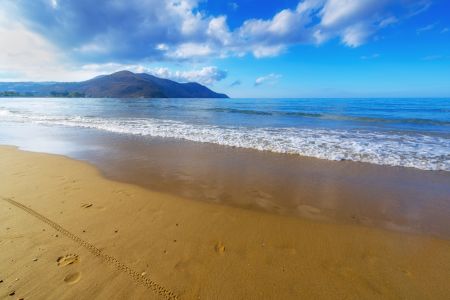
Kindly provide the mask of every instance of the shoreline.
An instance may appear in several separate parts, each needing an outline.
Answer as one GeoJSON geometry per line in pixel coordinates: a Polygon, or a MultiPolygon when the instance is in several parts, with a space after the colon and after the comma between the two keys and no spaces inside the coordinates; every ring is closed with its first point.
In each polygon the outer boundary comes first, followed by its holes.
{"type": "MultiPolygon", "coordinates": [[[[116,260],[136,273],[157,283],[183,299],[206,298],[274,298],[320,297],[329,299],[386,298],[447,298],[450,294],[450,288],[446,282],[446,276],[450,271],[450,241],[431,237],[390,231],[351,224],[334,224],[259,212],[199,201],[194,201],[103,178],[99,170],[87,163],[55,155],[28,152],[9,147],[0,146],[0,197],[12,199],[30,208],[99,250],[103,254],[116,260]]],[[[135,280],[129,273],[118,270],[103,257],[94,255],[84,246],[76,243],[43,222],[9,203],[0,199],[0,209],[2,216],[0,231],[0,247],[5,259],[0,260],[1,276],[0,295],[5,296],[14,291],[16,297],[35,298],[89,298],[110,299],[159,296],[135,280]]]]}
{"type": "Polygon", "coordinates": [[[182,198],[295,217],[380,228],[435,236],[441,238],[450,239],[450,209],[448,185],[450,172],[427,171],[410,168],[383,166],[351,161],[332,161],[282,154],[171,139],[139,137],[86,129],[37,126],[24,124],[4,128],[0,133],[5,135],[0,144],[14,144],[26,150],[64,155],[71,158],[88,162],[100,170],[103,176],[113,180],[137,185],[150,190],[174,195],[182,198]]]}
{"type": "Polygon", "coordinates": [[[450,171],[450,162],[448,158],[449,138],[446,128],[448,121],[446,103],[438,100],[417,101],[410,99],[416,111],[429,108],[432,104],[437,105],[436,111],[430,108],[430,113],[436,112],[435,118],[425,115],[420,117],[409,112],[408,108],[402,111],[405,101],[400,99],[374,101],[379,106],[387,108],[370,112],[371,102],[351,100],[335,103],[337,107],[342,107],[343,111],[329,111],[329,101],[298,99],[292,102],[285,99],[274,99],[273,101],[239,100],[228,102],[201,99],[186,101],[182,99],[95,99],[88,101],[82,98],[71,101],[63,98],[56,100],[52,99],[4,101],[0,114],[5,116],[6,123],[35,123],[45,126],[58,126],[99,130],[111,133],[132,135],[137,136],[181,139],[192,142],[207,143],[244,149],[252,149],[283,154],[294,154],[333,161],[354,161],[386,166],[397,166],[434,171],[450,171]],[[41,102],[49,106],[49,110],[31,113],[21,106],[28,101],[31,106],[41,102]],[[103,107],[97,114],[89,111],[90,104],[94,108],[103,107]]]}
{"type": "MultiPolygon", "coordinates": [[[[329,225],[348,226],[359,226],[370,229],[374,229],[384,231],[391,231],[414,236],[435,238],[450,241],[450,237],[437,235],[432,233],[417,231],[407,227],[397,226],[393,223],[386,226],[378,226],[370,222],[362,216],[358,216],[352,215],[349,220],[341,219],[334,216],[328,216],[322,215],[320,211],[314,207],[307,205],[303,205],[300,212],[291,213],[284,211],[276,211],[262,207],[251,205],[242,206],[242,205],[230,203],[222,203],[217,201],[199,200],[191,196],[178,195],[167,190],[155,190],[150,186],[146,184],[141,184],[127,178],[113,174],[101,169],[105,165],[98,165],[88,160],[75,158],[68,155],[51,153],[22,149],[16,145],[10,145],[0,144],[0,150],[10,148],[16,151],[59,158],[84,164],[90,168],[94,169],[98,176],[113,183],[129,185],[140,188],[151,193],[155,193],[185,201],[192,202],[199,202],[214,206],[219,208],[224,207],[241,210],[263,215],[274,216],[296,220],[297,219],[315,223],[323,223],[329,225]]],[[[368,163],[348,161],[343,162],[339,161],[332,161],[333,164],[348,163],[355,166],[361,165],[364,169],[365,165],[372,165],[368,163]]],[[[322,161],[326,164],[330,161],[316,158],[308,157],[302,157],[299,159],[313,162],[322,161]]],[[[374,165],[373,167],[384,169],[385,168],[405,169],[405,167],[384,166],[374,165]]],[[[258,150],[250,149],[236,149],[242,152],[259,152],[258,150]]],[[[414,170],[420,172],[442,172],[440,171],[414,170]]],[[[274,154],[285,156],[290,154],[274,154]]],[[[227,147],[221,146],[213,145],[213,147],[227,147]]],[[[295,154],[292,158],[298,159],[295,154]]],[[[274,155],[268,152],[264,154],[274,155]]]]}

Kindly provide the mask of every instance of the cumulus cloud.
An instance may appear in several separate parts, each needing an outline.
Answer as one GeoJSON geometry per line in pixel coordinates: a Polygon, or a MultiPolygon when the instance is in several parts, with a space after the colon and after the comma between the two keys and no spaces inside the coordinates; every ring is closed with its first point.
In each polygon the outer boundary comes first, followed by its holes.
{"type": "Polygon", "coordinates": [[[278,80],[278,79],[282,77],[280,74],[279,74],[272,73],[265,76],[258,77],[255,81],[254,86],[259,86],[265,84],[271,84],[271,85],[275,84],[278,80]]]}
{"type": "Polygon", "coordinates": [[[45,36],[54,43],[75,55],[80,59],[102,60],[121,59],[135,60],[147,57],[161,57],[161,50],[156,46],[160,44],[171,45],[192,42],[202,37],[205,19],[199,14],[193,11],[197,5],[197,1],[192,0],[133,0],[121,1],[99,0],[94,3],[90,0],[62,1],[57,2],[45,0],[22,0],[12,1],[6,0],[13,4],[17,11],[30,29],[45,36]]]}
{"type": "Polygon", "coordinates": [[[130,64],[107,63],[103,64],[91,64],[83,65],[81,69],[87,71],[94,73],[98,75],[111,73],[123,70],[131,71],[137,73],[147,73],[155,76],[180,82],[198,82],[207,85],[212,85],[226,78],[227,76],[227,72],[218,68],[215,66],[208,66],[196,69],[188,70],[172,70],[166,67],[162,67],[150,68],[146,66],[138,64],[130,64]]]}
{"type": "MultiPolygon", "coordinates": [[[[56,79],[59,81],[76,81],[88,79],[99,75],[112,73],[122,70],[127,70],[139,73],[147,72],[158,76],[183,82],[195,81],[207,85],[211,85],[226,78],[227,72],[214,66],[207,66],[199,69],[180,71],[172,71],[167,68],[160,68],[152,69],[142,64],[126,64],[113,62],[105,63],[91,63],[79,65],[68,57],[66,53],[45,39],[40,35],[29,30],[23,25],[1,11],[0,12],[0,64],[1,68],[0,77],[2,81],[52,81],[56,79]]],[[[52,5],[58,5],[58,2],[56,2],[52,5]]]]}
{"type": "Polygon", "coordinates": [[[352,47],[357,47],[365,43],[379,30],[392,25],[398,22],[403,18],[408,18],[426,10],[430,6],[430,1],[426,0],[411,1],[409,0],[398,1],[384,0],[363,0],[359,1],[339,0],[329,0],[325,2],[319,14],[322,17],[319,25],[320,30],[327,33],[328,37],[338,36],[345,45],[352,47]]]}
{"type": "Polygon", "coordinates": [[[363,0],[359,1],[341,0],[305,0],[299,2],[296,8],[282,10],[271,19],[267,20],[248,20],[238,30],[239,41],[245,41],[250,46],[245,50],[252,51],[255,56],[272,56],[280,54],[290,45],[305,43],[311,43],[320,44],[336,37],[340,38],[343,44],[352,47],[357,47],[367,42],[379,30],[397,23],[403,18],[411,17],[427,9],[430,4],[430,0],[405,0],[401,1],[381,0],[363,0]]]}
{"type": "Polygon", "coordinates": [[[359,1],[339,0],[304,0],[299,2],[296,8],[282,10],[269,19],[249,19],[233,31],[228,28],[226,15],[212,16],[197,10],[200,0],[97,0],[94,6],[91,0],[33,0],[3,0],[11,6],[31,30],[44,36],[54,44],[82,60],[109,61],[113,60],[166,59],[182,60],[199,57],[225,57],[229,55],[243,55],[250,52],[257,57],[276,56],[286,50],[290,45],[302,43],[321,43],[338,36],[346,46],[356,47],[364,43],[380,29],[398,22],[403,17],[414,15],[427,8],[429,4],[429,0],[404,0],[400,1],[380,0],[363,0],[359,1]]]}
{"type": "MultiPolygon", "coordinates": [[[[346,46],[357,47],[367,42],[382,29],[422,12],[428,8],[431,0],[363,0],[359,1],[341,0],[302,0],[293,9],[282,9],[269,19],[248,19],[235,29],[230,29],[226,15],[213,16],[199,9],[199,0],[98,0],[94,3],[90,0],[2,0],[0,4],[0,12],[10,17],[10,22],[0,22],[0,42],[1,50],[2,73],[28,72],[27,79],[38,68],[42,67],[41,73],[51,75],[80,65],[84,66],[79,73],[71,71],[71,78],[92,75],[95,63],[106,69],[114,69],[114,64],[131,68],[137,64],[165,61],[201,60],[251,54],[257,58],[277,56],[288,50],[290,46],[300,44],[320,44],[337,37],[346,46]]],[[[195,78],[206,84],[211,84],[226,75],[208,67],[193,73],[171,72],[170,77],[182,79],[195,78]]]]}
{"type": "Polygon", "coordinates": [[[198,82],[207,85],[211,85],[226,78],[227,76],[227,72],[218,68],[214,66],[209,66],[199,69],[195,70],[181,71],[171,71],[170,69],[161,67],[148,70],[149,73],[159,77],[170,79],[181,82],[198,82]]]}

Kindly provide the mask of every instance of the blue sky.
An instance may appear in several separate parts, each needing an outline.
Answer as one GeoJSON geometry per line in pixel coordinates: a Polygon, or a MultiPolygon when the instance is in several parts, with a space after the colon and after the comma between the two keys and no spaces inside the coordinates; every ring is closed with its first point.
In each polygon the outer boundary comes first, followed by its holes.
{"type": "Polygon", "coordinates": [[[125,69],[137,72],[145,72],[180,81],[196,81],[234,97],[450,97],[450,2],[445,0],[281,0],[275,1],[237,0],[99,0],[94,2],[89,0],[0,0],[0,81],[68,81],[88,79],[95,76],[125,69]]]}

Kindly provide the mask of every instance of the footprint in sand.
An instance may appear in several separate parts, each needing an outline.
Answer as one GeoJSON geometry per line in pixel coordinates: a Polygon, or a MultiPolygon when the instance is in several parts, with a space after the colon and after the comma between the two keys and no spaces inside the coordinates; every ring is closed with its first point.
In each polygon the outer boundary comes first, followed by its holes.
{"type": "Polygon", "coordinates": [[[68,274],[64,279],[64,282],[71,285],[77,283],[81,278],[81,274],[78,272],[68,274]]]}
{"type": "Polygon", "coordinates": [[[91,203],[87,204],[82,204],[81,207],[84,208],[89,208],[93,206],[93,204],[91,203]]]}
{"type": "Polygon", "coordinates": [[[62,266],[61,267],[73,264],[78,262],[79,258],[79,256],[75,254],[69,254],[64,256],[58,257],[57,262],[58,266],[62,266]]]}
{"type": "Polygon", "coordinates": [[[225,246],[222,242],[218,242],[215,246],[215,251],[220,254],[223,254],[225,251],[225,246]]]}

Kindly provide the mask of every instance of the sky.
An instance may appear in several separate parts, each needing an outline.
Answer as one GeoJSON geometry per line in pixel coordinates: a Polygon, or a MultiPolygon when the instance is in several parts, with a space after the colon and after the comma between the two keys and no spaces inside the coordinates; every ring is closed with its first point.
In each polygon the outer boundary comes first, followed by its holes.
{"type": "Polygon", "coordinates": [[[182,82],[196,81],[233,97],[450,97],[450,0],[201,0],[0,0],[0,81],[79,81],[125,69],[135,72],[144,72],[182,82]]]}

